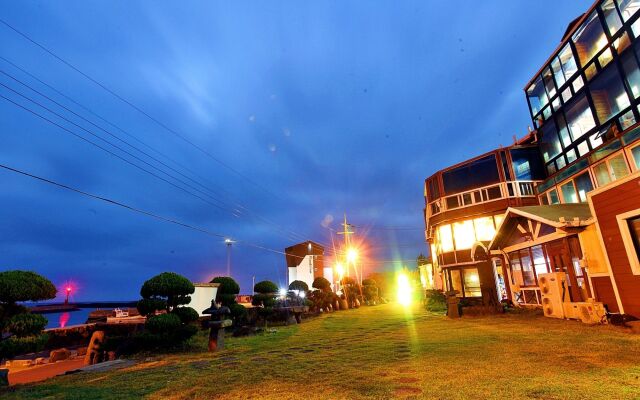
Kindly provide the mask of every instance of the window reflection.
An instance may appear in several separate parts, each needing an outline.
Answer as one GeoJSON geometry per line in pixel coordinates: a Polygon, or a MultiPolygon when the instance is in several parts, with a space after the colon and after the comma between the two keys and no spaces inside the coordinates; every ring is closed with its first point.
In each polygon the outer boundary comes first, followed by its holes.
{"type": "Polygon", "coordinates": [[[590,130],[596,126],[592,111],[584,94],[579,97],[576,97],[571,104],[567,104],[565,113],[567,121],[572,138],[574,141],[585,134],[590,130]]]}
{"type": "Polygon", "coordinates": [[[621,28],[622,24],[619,16],[615,6],[613,0],[607,0],[602,3],[601,8],[604,15],[608,31],[612,36],[621,28]]]}
{"type": "Polygon", "coordinates": [[[438,238],[440,242],[442,252],[450,252],[454,249],[452,232],[451,231],[451,225],[441,225],[438,229],[438,238]]]}
{"type": "Polygon", "coordinates": [[[624,21],[628,21],[638,10],[640,7],[640,0],[616,0],[624,21]]]}
{"type": "Polygon", "coordinates": [[[589,85],[589,87],[596,110],[597,117],[601,124],[604,123],[624,109],[631,105],[620,76],[618,70],[614,64],[601,72],[589,85]]]}
{"type": "Polygon", "coordinates": [[[586,194],[592,190],[593,186],[588,172],[587,172],[575,178],[575,184],[578,194],[578,198],[580,202],[587,202],[587,198],[586,194]]]}
{"type": "Polygon", "coordinates": [[[541,129],[541,139],[540,146],[543,157],[545,162],[547,162],[555,157],[561,153],[562,149],[558,135],[556,125],[554,121],[550,119],[541,129]]]}
{"type": "Polygon", "coordinates": [[[527,89],[527,93],[531,109],[532,116],[537,115],[543,107],[545,107],[548,102],[548,98],[542,81],[542,77],[539,76],[533,84],[527,89]]]}
{"type": "Polygon", "coordinates": [[[565,203],[578,203],[578,197],[574,186],[572,181],[570,181],[560,187],[562,194],[564,204],[565,203]]]}
{"type": "Polygon", "coordinates": [[[585,65],[602,49],[607,45],[607,39],[605,35],[596,12],[593,12],[573,36],[574,43],[581,65],[585,65]]]}

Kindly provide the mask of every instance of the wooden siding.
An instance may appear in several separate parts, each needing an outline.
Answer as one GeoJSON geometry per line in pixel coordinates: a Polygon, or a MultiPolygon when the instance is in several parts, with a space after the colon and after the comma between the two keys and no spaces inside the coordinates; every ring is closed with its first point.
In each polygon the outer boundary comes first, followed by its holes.
{"type": "MultiPolygon", "coordinates": [[[[616,216],[620,214],[640,208],[640,178],[636,178],[591,196],[593,206],[607,254],[620,296],[624,312],[640,318],[640,275],[634,275],[622,240],[622,235],[619,228],[616,216]]],[[[599,293],[602,289],[605,293],[609,289],[602,287],[602,280],[598,279],[598,286],[594,289],[599,293]]],[[[596,286],[596,280],[593,285],[596,286]]]]}
{"type": "Polygon", "coordinates": [[[603,277],[592,277],[591,279],[593,284],[594,294],[595,299],[605,304],[608,308],[610,312],[619,312],[614,290],[610,278],[607,276],[603,277]]]}

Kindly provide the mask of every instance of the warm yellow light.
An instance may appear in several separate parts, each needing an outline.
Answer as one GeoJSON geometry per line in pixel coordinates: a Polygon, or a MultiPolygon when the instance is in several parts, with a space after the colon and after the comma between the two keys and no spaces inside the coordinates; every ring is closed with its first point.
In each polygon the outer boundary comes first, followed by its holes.
{"type": "Polygon", "coordinates": [[[466,220],[468,221],[457,222],[453,224],[454,237],[456,250],[471,249],[476,239],[472,220],[466,220]]]}
{"type": "Polygon", "coordinates": [[[341,279],[342,279],[344,273],[344,269],[342,264],[338,262],[335,266],[336,273],[338,274],[340,280],[341,279]]]}
{"type": "Polygon", "coordinates": [[[490,241],[494,238],[495,234],[495,229],[493,219],[492,217],[482,217],[474,219],[474,224],[476,236],[477,240],[482,241],[490,241]]]}
{"type": "Polygon", "coordinates": [[[447,224],[446,225],[442,225],[438,227],[438,237],[441,246],[442,252],[450,252],[454,250],[452,233],[451,230],[451,225],[447,224]]]}
{"type": "Polygon", "coordinates": [[[402,273],[397,276],[397,298],[399,303],[404,306],[407,306],[411,304],[412,294],[412,288],[408,277],[402,273]]]}
{"type": "Polygon", "coordinates": [[[358,256],[358,253],[356,249],[352,248],[349,248],[347,252],[347,261],[353,263],[357,260],[358,256]]]}

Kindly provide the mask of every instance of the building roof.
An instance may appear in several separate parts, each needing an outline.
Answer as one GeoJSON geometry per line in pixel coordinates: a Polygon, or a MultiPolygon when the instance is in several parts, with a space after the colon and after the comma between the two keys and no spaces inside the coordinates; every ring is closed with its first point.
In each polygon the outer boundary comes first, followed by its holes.
{"type": "Polygon", "coordinates": [[[487,248],[491,249],[495,249],[508,233],[512,218],[522,217],[548,225],[555,228],[582,227],[592,224],[594,220],[588,204],[582,203],[577,204],[562,204],[518,207],[509,207],[505,213],[505,218],[498,227],[494,238],[487,248]]]}
{"type": "Polygon", "coordinates": [[[287,267],[295,267],[300,264],[300,263],[305,256],[310,255],[318,256],[321,259],[324,253],[324,246],[317,243],[309,240],[309,241],[302,242],[286,248],[285,251],[285,255],[287,267]]]}

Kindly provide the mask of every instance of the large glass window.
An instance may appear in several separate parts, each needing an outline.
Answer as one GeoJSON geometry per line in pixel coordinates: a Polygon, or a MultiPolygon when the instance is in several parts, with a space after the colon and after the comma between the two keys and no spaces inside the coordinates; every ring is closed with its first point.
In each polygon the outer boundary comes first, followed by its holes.
{"type": "Polygon", "coordinates": [[[438,227],[438,236],[440,243],[442,252],[450,252],[454,250],[453,239],[451,229],[451,225],[447,224],[448,225],[442,225],[438,227]]]}
{"type": "Polygon", "coordinates": [[[558,204],[560,203],[557,191],[556,189],[551,189],[548,194],[549,196],[549,200],[550,204],[558,204]]]}
{"type": "Polygon", "coordinates": [[[495,232],[494,222],[492,217],[481,217],[473,220],[477,240],[482,241],[490,241],[494,238],[496,231],[495,232]]]}
{"type": "Polygon", "coordinates": [[[636,147],[631,150],[631,151],[633,158],[635,164],[636,170],[640,170],[640,146],[636,146],[636,147]]]}
{"type": "Polygon", "coordinates": [[[449,195],[465,191],[490,185],[500,181],[500,176],[498,170],[498,166],[495,155],[492,155],[473,161],[451,170],[443,172],[442,177],[445,194],[449,195]]]}
{"type": "Polygon", "coordinates": [[[637,99],[640,95],[640,71],[636,60],[632,52],[626,52],[621,58],[622,63],[625,74],[625,78],[628,84],[631,89],[633,97],[637,99]]]}
{"type": "Polygon", "coordinates": [[[531,248],[532,253],[535,272],[537,277],[541,274],[549,272],[549,263],[544,253],[542,246],[538,245],[531,248]]]}
{"type": "Polygon", "coordinates": [[[540,146],[543,157],[545,162],[547,162],[555,157],[561,153],[562,149],[558,135],[556,125],[554,120],[549,120],[541,129],[541,134],[542,134],[540,146]]]}
{"type": "Polygon", "coordinates": [[[566,118],[573,141],[587,133],[590,130],[596,126],[592,111],[584,94],[580,95],[582,96],[575,97],[571,103],[567,104],[566,109],[566,118]]]}
{"type": "Polygon", "coordinates": [[[602,3],[601,8],[603,13],[605,17],[607,27],[610,35],[613,35],[621,28],[622,24],[614,3],[613,0],[607,0],[602,3]]]}
{"type": "Polygon", "coordinates": [[[477,268],[467,268],[463,270],[464,294],[465,297],[480,297],[482,296],[481,292],[480,281],[478,272],[477,268]]]}
{"type": "Polygon", "coordinates": [[[593,12],[573,36],[573,40],[581,65],[584,66],[602,49],[606,46],[608,42],[603,30],[596,12],[593,12]]]}
{"type": "Polygon", "coordinates": [[[450,280],[451,282],[450,289],[457,292],[455,296],[461,297],[463,296],[462,285],[461,275],[461,271],[458,269],[453,269],[455,270],[450,270],[450,280]]]}
{"type": "Polygon", "coordinates": [[[534,83],[527,89],[527,93],[529,101],[531,108],[532,117],[538,114],[542,108],[548,104],[548,99],[546,91],[543,84],[542,77],[538,76],[534,83]]]}
{"type": "Polygon", "coordinates": [[[565,80],[569,80],[577,71],[577,67],[573,53],[572,49],[569,43],[560,51],[558,57],[559,61],[560,61],[565,80]]]}
{"type": "Polygon", "coordinates": [[[587,202],[587,198],[586,194],[592,190],[593,188],[592,182],[588,172],[587,172],[575,178],[575,184],[580,202],[587,202]]]}
{"type": "Polygon", "coordinates": [[[563,199],[563,203],[579,203],[578,198],[573,181],[570,181],[560,187],[562,194],[563,199]]]}
{"type": "Polygon", "coordinates": [[[552,73],[550,68],[546,68],[543,73],[543,79],[547,94],[551,98],[555,97],[556,91],[555,84],[553,80],[552,73]]]}
{"type": "Polygon", "coordinates": [[[520,261],[522,268],[523,280],[525,286],[532,286],[536,284],[532,261],[528,249],[520,251],[520,261]]]}
{"type": "Polygon", "coordinates": [[[625,21],[629,20],[640,8],[640,0],[616,0],[621,13],[624,20],[625,21]]]}
{"type": "Polygon", "coordinates": [[[454,237],[456,250],[460,250],[471,249],[471,248],[475,242],[475,237],[474,228],[472,220],[469,220],[461,222],[457,222],[453,224],[454,237]]]}
{"type": "Polygon", "coordinates": [[[526,148],[517,148],[511,150],[511,156],[516,180],[540,180],[546,178],[543,164],[540,158],[540,154],[538,149],[534,147],[530,147],[526,148]]]}
{"type": "Polygon", "coordinates": [[[589,85],[589,87],[598,119],[602,124],[621,111],[629,106],[630,102],[617,69],[614,64],[601,72],[589,85]]]}

